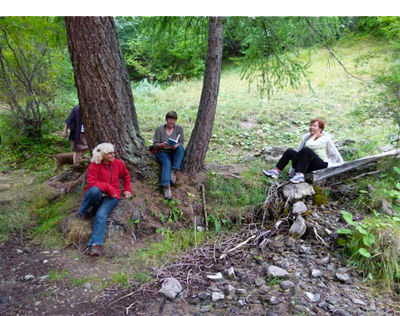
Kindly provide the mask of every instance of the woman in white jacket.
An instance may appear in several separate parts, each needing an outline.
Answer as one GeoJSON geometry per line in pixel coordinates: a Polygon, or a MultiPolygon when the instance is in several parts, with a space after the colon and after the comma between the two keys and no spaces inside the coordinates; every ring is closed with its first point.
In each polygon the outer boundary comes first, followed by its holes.
{"type": "Polygon", "coordinates": [[[313,171],[329,167],[336,166],[343,164],[343,160],[340,154],[328,133],[323,132],[325,127],[325,123],[322,119],[316,118],[311,120],[309,133],[303,135],[301,144],[296,150],[290,149],[286,150],[274,169],[268,170],[263,170],[264,174],[275,179],[277,179],[280,173],[287,165],[292,160],[292,168],[289,174],[293,177],[289,180],[293,183],[305,182],[305,174],[313,171]]]}

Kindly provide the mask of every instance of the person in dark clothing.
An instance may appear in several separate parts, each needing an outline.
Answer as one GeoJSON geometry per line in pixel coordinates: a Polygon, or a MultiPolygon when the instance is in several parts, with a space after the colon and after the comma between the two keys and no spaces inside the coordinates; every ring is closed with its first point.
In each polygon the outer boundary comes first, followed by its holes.
{"type": "Polygon", "coordinates": [[[84,125],[83,127],[81,116],[79,104],[74,107],[65,122],[65,126],[61,136],[64,138],[68,138],[71,145],[71,149],[74,153],[73,158],[73,163],[79,162],[83,157],[84,153],[88,150],[88,146],[86,138],[84,132],[84,125]],[[70,133],[68,137],[68,129],[70,129],[70,133]]]}

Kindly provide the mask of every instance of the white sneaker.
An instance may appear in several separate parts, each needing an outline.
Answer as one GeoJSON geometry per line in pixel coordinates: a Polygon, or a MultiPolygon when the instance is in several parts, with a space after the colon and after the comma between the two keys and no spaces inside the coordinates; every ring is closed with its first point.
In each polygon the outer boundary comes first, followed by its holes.
{"type": "Polygon", "coordinates": [[[295,184],[302,183],[300,182],[305,182],[305,177],[303,173],[296,173],[294,177],[290,179],[290,183],[291,182],[295,184]]]}
{"type": "Polygon", "coordinates": [[[279,175],[279,173],[274,169],[270,170],[264,170],[262,171],[265,175],[274,179],[278,179],[279,175]]]}

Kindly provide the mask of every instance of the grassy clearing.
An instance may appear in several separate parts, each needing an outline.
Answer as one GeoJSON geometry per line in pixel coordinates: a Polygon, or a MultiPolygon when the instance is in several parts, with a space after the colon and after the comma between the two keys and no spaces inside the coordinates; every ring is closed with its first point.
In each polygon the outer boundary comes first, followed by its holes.
{"type": "MultiPolygon", "coordinates": [[[[356,157],[378,152],[380,148],[387,143],[392,127],[387,121],[373,120],[361,123],[350,113],[377,91],[366,90],[366,84],[347,75],[342,68],[330,58],[326,50],[318,48],[311,52],[312,63],[309,69],[309,84],[305,81],[296,89],[288,87],[272,96],[271,99],[261,98],[254,85],[250,87],[246,80],[241,80],[239,68],[232,67],[225,69],[222,74],[219,97],[212,138],[207,157],[207,162],[236,163],[243,157],[266,146],[281,145],[296,146],[301,135],[308,130],[309,119],[316,116],[323,117],[328,121],[326,130],[334,134],[336,140],[353,139],[357,142],[355,146],[358,150],[356,157]]],[[[135,101],[142,133],[147,143],[151,143],[155,127],[163,122],[166,111],[173,109],[178,112],[180,124],[184,126],[187,142],[194,125],[202,87],[202,80],[174,84],[162,88],[144,83],[137,84],[134,89],[135,101]]],[[[335,48],[336,52],[351,73],[367,82],[371,80],[372,76],[386,67],[388,61],[385,57],[389,49],[387,43],[370,38],[357,38],[344,41],[335,48]],[[369,55],[370,61],[363,63],[363,55],[369,55]]],[[[304,49],[299,58],[305,61],[309,59],[309,52],[304,49]]]]}

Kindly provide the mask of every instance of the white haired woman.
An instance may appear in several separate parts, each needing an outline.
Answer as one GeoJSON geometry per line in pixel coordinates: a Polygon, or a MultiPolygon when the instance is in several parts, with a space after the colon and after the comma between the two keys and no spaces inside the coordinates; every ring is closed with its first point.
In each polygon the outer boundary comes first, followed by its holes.
{"type": "Polygon", "coordinates": [[[102,253],[102,248],[105,232],[107,219],[108,215],[117,204],[121,197],[120,178],[123,180],[123,194],[127,199],[132,195],[131,184],[131,177],[124,163],[120,159],[115,159],[114,146],[109,143],[103,143],[94,148],[92,159],[87,171],[87,185],[84,190],[84,199],[77,213],[78,218],[83,219],[85,214],[91,206],[96,210],[93,232],[88,243],[89,250],[88,254],[92,256],[100,256],[102,253]]]}

